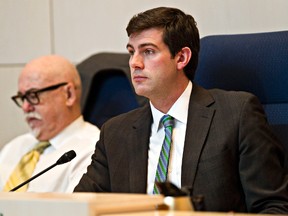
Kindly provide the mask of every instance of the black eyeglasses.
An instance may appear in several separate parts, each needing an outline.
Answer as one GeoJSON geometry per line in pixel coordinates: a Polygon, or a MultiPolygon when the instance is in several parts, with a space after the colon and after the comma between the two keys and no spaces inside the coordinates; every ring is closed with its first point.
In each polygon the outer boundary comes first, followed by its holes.
{"type": "Polygon", "coordinates": [[[50,86],[40,89],[35,89],[29,90],[23,94],[22,93],[18,93],[17,95],[11,97],[11,99],[15,102],[17,106],[22,107],[25,99],[32,105],[36,105],[40,103],[39,95],[38,94],[42,92],[54,90],[58,88],[67,84],[68,84],[67,82],[63,82],[55,85],[50,86]]]}

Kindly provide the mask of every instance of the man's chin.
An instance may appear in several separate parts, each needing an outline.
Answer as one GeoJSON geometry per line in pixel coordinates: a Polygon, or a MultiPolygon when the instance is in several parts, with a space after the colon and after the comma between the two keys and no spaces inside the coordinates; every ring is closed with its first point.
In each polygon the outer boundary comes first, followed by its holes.
{"type": "Polygon", "coordinates": [[[40,129],[38,128],[31,128],[31,132],[34,137],[38,139],[40,135],[40,129]]]}

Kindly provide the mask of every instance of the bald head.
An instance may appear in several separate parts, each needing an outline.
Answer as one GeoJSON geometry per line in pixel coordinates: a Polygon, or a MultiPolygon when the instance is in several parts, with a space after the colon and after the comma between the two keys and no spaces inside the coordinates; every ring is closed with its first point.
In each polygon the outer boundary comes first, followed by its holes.
{"type": "Polygon", "coordinates": [[[27,63],[20,74],[18,82],[18,90],[19,94],[25,95],[30,92],[40,92],[36,95],[39,99],[39,103],[33,104],[26,99],[22,105],[22,109],[26,115],[26,120],[36,137],[40,140],[47,140],[51,139],[77,118],[81,115],[80,99],[81,95],[81,81],[78,72],[73,64],[62,56],[54,55],[47,56],[43,56],[27,63]],[[49,88],[48,90],[42,91],[38,90],[49,88]]]}
{"type": "Polygon", "coordinates": [[[53,84],[61,82],[72,82],[78,90],[78,99],[80,98],[81,92],[81,81],[78,73],[74,65],[64,57],[56,55],[50,55],[46,56],[42,56],[27,63],[23,69],[19,77],[19,83],[23,79],[27,79],[28,76],[31,83],[40,84],[38,85],[47,84],[53,84]]]}

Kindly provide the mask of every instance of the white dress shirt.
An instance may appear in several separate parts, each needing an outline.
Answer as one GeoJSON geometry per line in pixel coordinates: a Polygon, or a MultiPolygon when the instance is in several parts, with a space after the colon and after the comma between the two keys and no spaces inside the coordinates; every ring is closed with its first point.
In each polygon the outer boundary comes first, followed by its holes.
{"type": "MultiPolygon", "coordinates": [[[[168,172],[167,180],[171,182],[180,188],[181,188],[181,174],[182,160],[184,145],[188,113],[189,101],[191,93],[192,87],[192,82],[190,81],[185,90],[182,94],[170,109],[167,114],[173,117],[175,122],[172,134],[172,143],[170,153],[168,172]]],[[[148,157],[148,165],[147,188],[147,194],[153,194],[153,190],[158,162],[165,134],[163,126],[160,122],[161,118],[165,114],[156,109],[150,101],[151,111],[152,109],[153,122],[151,128],[151,133],[149,146],[148,157]]]]}
{"type": "MultiPolygon", "coordinates": [[[[75,187],[91,162],[91,156],[94,152],[96,143],[99,139],[100,131],[97,127],[83,120],[83,116],[80,116],[60,133],[48,142],[52,144],[42,153],[32,176],[42,171],[53,164],[65,153],[71,150],[76,151],[76,157],[71,161],[62,165],[58,165],[32,181],[29,184],[27,192],[61,192],[72,193],[75,187]]],[[[30,133],[26,133],[14,139],[3,147],[0,154],[0,191],[1,191],[10,175],[24,154],[31,150],[39,141],[30,133]]]]}

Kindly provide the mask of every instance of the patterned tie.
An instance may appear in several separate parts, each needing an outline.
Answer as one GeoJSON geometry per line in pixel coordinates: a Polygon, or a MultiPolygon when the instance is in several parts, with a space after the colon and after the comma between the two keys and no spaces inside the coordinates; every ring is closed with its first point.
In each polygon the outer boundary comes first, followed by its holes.
{"type": "MultiPolygon", "coordinates": [[[[9,191],[18,185],[25,181],[31,177],[38,161],[40,156],[49,145],[51,144],[47,141],[41,141],[30,151],[24,155],[10,176],[3,190],[4,191],[8,192],[9,191]]],[[[28,184],[27,184],[17,190],[17,192],[23,192],[27,191],[28,187],[28,184]]]]}
{"type": "MultiPolygon", "coordinates": [[[[165,133],[165,137],[163,143],[162,148],[159,159],[156,173],[155,182],[165,182],[167,178],[167,173],[168,169],[170,152],[172,139],[172,131],[174,124],[174,118],[169,115],[164,115],[160,120],[161,122],[164,126],[165,133]]],[[[153,194],[158,194],[160,193],[155,183],[154,185],[153,194]]]]}

